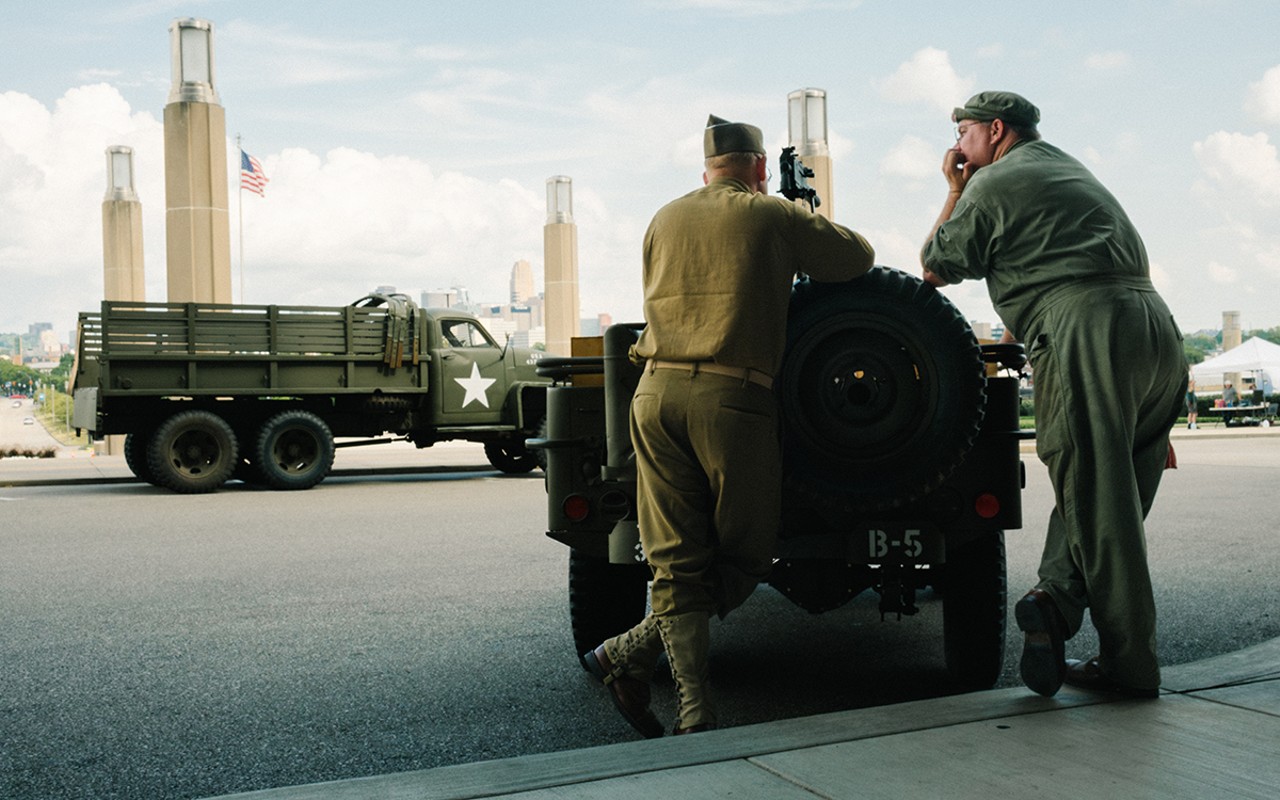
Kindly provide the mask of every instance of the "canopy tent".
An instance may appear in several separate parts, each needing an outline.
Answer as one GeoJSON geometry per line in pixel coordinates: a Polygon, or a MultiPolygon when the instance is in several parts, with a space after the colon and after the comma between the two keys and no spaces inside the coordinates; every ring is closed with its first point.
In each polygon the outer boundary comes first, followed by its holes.
{"type": "Polygon", "coordinates": [[[1269,395],[1274,391],[1274,380],[1280,377],[1280,346],[1258,337],[1252,337],[1239,346],[1191,367],[1191,373],[1195,380],[1197,392],[1202,394],[1219,392],[1223,389],[1224,375],[1242,373],[1254,375],[1257,386],[1269,395]]]}

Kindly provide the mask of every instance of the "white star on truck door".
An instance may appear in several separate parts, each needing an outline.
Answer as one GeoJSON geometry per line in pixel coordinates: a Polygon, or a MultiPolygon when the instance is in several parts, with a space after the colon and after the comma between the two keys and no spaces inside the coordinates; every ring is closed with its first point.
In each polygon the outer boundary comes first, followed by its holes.
{"type": "Polygon", "coordinates": [[[464,388],[465,394],[461,407],[466,408],[472,401],[479,401],[485,408],[489,408],[486,391],[489,386],[496,382],[496,379],[482,377],[479,372],[478,365],[473,361],[471,375],[467,378],[452,378],[464,388]]]}

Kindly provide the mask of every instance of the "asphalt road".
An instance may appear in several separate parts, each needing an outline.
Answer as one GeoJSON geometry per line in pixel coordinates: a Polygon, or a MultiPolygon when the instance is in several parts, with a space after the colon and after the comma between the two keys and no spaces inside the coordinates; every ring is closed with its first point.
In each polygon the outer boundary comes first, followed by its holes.
{"type": "Polygon", "coordinates": [[[59,442],[51,436],[35,417],[33,403],[30,399],[15,401],[6,396],[0,396],[0,450],[6,450],[12,447],[21,450],[37,450],[60,447],[59,442]],[[23,420],[29,417],[35,419],[34,424],[24,425],[23,420]],[[14,406],[14,401],[20,405],[14,406]]]}
{"type": "MultiPolygon", "coordinates": [[[[329,479],[311,492],[267,492],[233,484],[215,495],[181,496],[138,484],[0,488],[0,798],[166,798],[195,797],[587,746],[636,738],[575,661],[567,625],[565,548],[542,537],[544,494],[540,477],[461,474],[329,479]]],[[[1280,549],[1274,545],[1274,493],[1280,484],[1280,439],[1268,438],[1179,442],[1180,469],[1168,474],[1149,526],[1149,546],[1160,611],[1161,659],[1167,665],[1203,658],[1280,636],[1280,549]]],[[[920,616],[881,623],[870,594],[828,615],[810,616],[767,589],[714,629],[713,673],[722,716],[730,725],[760,722],[949,693],[940,648],[940,602],[925,598],[920,616]]],[[[1032,583],[1051,497],[1042,469],[1029,459],[1025,530],[1008,533],[1011,600],[1032,583]]],[[[1011,631],[1002,686],[1015,686],[1018,637],[1011,631]]],[[[659,679],[654,702],[666,720],[673,700],[669,679],[659,679]]],[[[1087,629],[1068,646],[1071,655],[1091,656],[1094,643],[1087,629]]]]}

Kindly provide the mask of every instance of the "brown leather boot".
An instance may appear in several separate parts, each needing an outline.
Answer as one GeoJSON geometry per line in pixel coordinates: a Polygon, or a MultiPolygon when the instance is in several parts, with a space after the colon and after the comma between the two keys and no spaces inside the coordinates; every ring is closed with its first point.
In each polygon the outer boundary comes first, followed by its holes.
{"type": "Polygon", "coordinates": [[[677,720],[672,732],[677,735],[713,729],[716,725],[716,718],[710,697],[709,676],[709,614],[705,612],[690,612],[681,614],[659,617],[659,628],[667,653],[672,675],[677,691],[677,720]]]}
{"type": "Polygon", "coordinates": [[[663,645],[655,619],[648,615],[640,624],[630,630],[608,640],[582,657],[589,671],[607,687],[615,707],[631,726],[647,738],[657,738],[663,736],[663,726],[650,709],[651,694],[650,683],[654,667],[663,645]]]}

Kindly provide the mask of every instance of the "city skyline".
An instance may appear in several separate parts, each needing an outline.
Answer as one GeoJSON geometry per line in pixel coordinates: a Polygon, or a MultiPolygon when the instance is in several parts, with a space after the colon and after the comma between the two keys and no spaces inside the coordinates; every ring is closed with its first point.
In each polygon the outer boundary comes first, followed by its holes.
{"type": "MultiPolygon", "coordinates": [[[[237,133],[271,178],[264,196],[232,196],[232,237],[241,200],[245,227],[244,294],[235,297],[250,303],[338,305],[382,283],[431,289],[460,284],[495,302],[508,294],[510,264],[526,258],[541,272],[544,182],[559,173],[574,179],[583,316],[640,317],[640,238],[657,207],[700,184],[700,128],[709,112],[762,125],[772,157],[786,142],[786,94],[809,85],[828,91],[837,219],[869,236],[881,263],[917,273],[916,254],[946,192],[937,168],[953,134],[948,111],[980,88],[1008,88],[1041,106],[1045,138],[1081,158],[1118,196],[1147,240],[1155,280],[1185,331],[1219,327],[1223,311],[1239,310],[1246,330],[1280,324],[1268,287],[1280,274],[1280,161],[1272,137],[1280,126],[1280,62],[1268,34],[1280,11],[1264,2],[1079,3],[1068,26],[1049,4],[975,4],[922,16],[883,2],[728,3],[717,0],[651,0],[617,8],[571,3],[450,6],[419,14],[388,3],[310,3],[307,14],[230,0],[224,2],[70,3],[34,8],[8,20],[0,35],[12,69],[0,77],[0,265],[5,277],[0,332],[47,320],[64,332],[102,297],[101,221],[107,145],[135,148],[138,194],[143,204],[147,299],[164,298],[163,157],[159,121],[170,83],[167,27],[174,17],[204,17],[215,24],[216,83],[232,141],[237,133]]],[[[983,284],[965,283],[945,291],[970,320],[995,322],[983,284]]]]}

